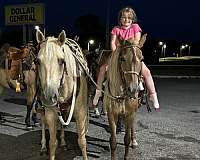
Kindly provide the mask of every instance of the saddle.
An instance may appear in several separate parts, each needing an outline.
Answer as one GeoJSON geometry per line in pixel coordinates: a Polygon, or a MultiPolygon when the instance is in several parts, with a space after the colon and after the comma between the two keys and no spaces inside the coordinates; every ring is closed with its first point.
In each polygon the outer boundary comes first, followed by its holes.
{"type": "Polygon", "coordinates": [[[8,74],[9,72],[9,77],[13,80],[21,80],[22,77],[19,75],[22,75],[22,67],[23,59],[27,56],[28,50],[26,47],[24,47],[21,49],[19,49],[15,47],[11,47],[8,49],[8,53],[6,59],[7,59],[6,64],[7,62],[6,66],[8,66],[5,68],[9,70],[8,74]]]}

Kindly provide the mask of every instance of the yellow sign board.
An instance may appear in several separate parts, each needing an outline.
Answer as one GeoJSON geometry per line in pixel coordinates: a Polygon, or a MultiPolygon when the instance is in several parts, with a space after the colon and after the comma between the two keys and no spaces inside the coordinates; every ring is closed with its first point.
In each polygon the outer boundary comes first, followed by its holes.
{"type": "Polygon", "coordinates": [[[33,24],[44,24],[44,5],[41,3],[35,3],[31,4],[23,4],[19,5],[5,6],[5,25],[16,25],[33,24]]]}

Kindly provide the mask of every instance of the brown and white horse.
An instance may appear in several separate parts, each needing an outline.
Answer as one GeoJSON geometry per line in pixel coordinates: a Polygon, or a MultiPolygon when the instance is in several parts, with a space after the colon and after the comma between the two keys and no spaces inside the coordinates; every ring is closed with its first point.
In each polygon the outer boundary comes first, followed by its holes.
{"type": "Polygon", "coordinates": [[[142,47],[146,37],[143,37],[140,42],[138,46],[133,45],[131,40],[126,43],[123,42],[119,48],[114,52],[112,54],[108,68],[107,79],[107,83],[105,89],[104,100],[104,104],[107,112],[108,120],[111,131],[110,143],[111,153],[111,159],[114,160],[116,159],[115,151],[117,146],[116,135],[117,122],[119,117],[122,117],[125,127],[125,137],[124,135],[125,152],[124,159],[128,159],[129,147],[131,145],[136,146],[137,144],[135,136],[134,127],[134,123],[136,114],[139,104],[139,85],[141,78],[140,74],[142,65],[141,58],[142,60],[142,53],[140,49],[142,47]]]}
{"type": "MultiPolygon", "coordinates": [[[[77,130],[78,136],[78,143],[83,155],[83,159],[87,160],[86,143],[86,133],[88,125],[88,118],[87,95],[87,81],[84,69],[82,68],[86,67],[87,69],[87,64],[83,57],[81,50],[77,43],[73,40],[67,39],[64,30],[59,34],[58,38],[50,37],[45,38],[43,34],[39,29],[36,33],[36,38],[39,45],[39,50],[37,60],[38,82],[39,87],[38,98],[42,107],[43,112],[41,117],[42,121],[42,141],[41,139],[42,146],[41,151],[46,150],[45,125],[47,125],[49,129],[50,137],[49,145],[50,153],[50,160],[54,160],[57,144],[56,134],[57,132],[57,120],[59,119],[63,125],[68,125],[70,121],[72,114],[76,121],[77,130]],[[70,106],[71,103],[68,119],[65,112],[61,112],[63,111],[59,108],[66,108],[67,111],[70,106]],[[65,122],[66,118],[68,120],[65,122]]],[[[62,127],[61,134],[61,145],[65,145],[64,134],[64,130],[62,127]]]]}
{"type": "Polygon", "coordinates": [[[30,118],[33,105],[33,100],[35,95],[36,85],[35,80],[36,82],[36,77],[34,60],[36,56],[37,52],[34,46],[30,43],[29,43],[25,45],[21,48],[20,49],[12,46],[11,45],[6,43],[1,47],[0,52],[1,59],[0,62],[0,94],[2,93],[4,88],[11,88],[15,89],[17,84],[16,82],[21,82],[19,83],[24,84],[27,86],[22,86],[27,88],[27,112],[25,120],[25,123],[28,129],[31,127],[31,120],[30,118]]]}

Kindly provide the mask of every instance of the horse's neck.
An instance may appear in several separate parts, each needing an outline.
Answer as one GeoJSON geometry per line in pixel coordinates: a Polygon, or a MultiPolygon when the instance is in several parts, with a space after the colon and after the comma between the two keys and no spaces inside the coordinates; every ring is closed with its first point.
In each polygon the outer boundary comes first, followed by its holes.
{"type": "Polygon", "coordinates": [[[62,97],[64,101],[66,101],[71,98],[73,93],[74,85],[75,82],[73,77],[71,76],[69,76],[65,74],[63,78],[64,78],[63,80],[63,84],[61,84],[60,93],[59,97],[60,95],[61,99],[62,97]]]}

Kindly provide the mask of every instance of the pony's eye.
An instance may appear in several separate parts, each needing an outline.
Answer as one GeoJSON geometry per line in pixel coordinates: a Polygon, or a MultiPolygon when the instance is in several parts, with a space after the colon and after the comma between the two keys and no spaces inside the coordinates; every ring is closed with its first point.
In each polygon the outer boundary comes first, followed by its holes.
{"type": "Polygon", "coordinates": [[[122,57],[119,59],[123,62],[125,62],[125,58],[123,57],[122,57]]]}

